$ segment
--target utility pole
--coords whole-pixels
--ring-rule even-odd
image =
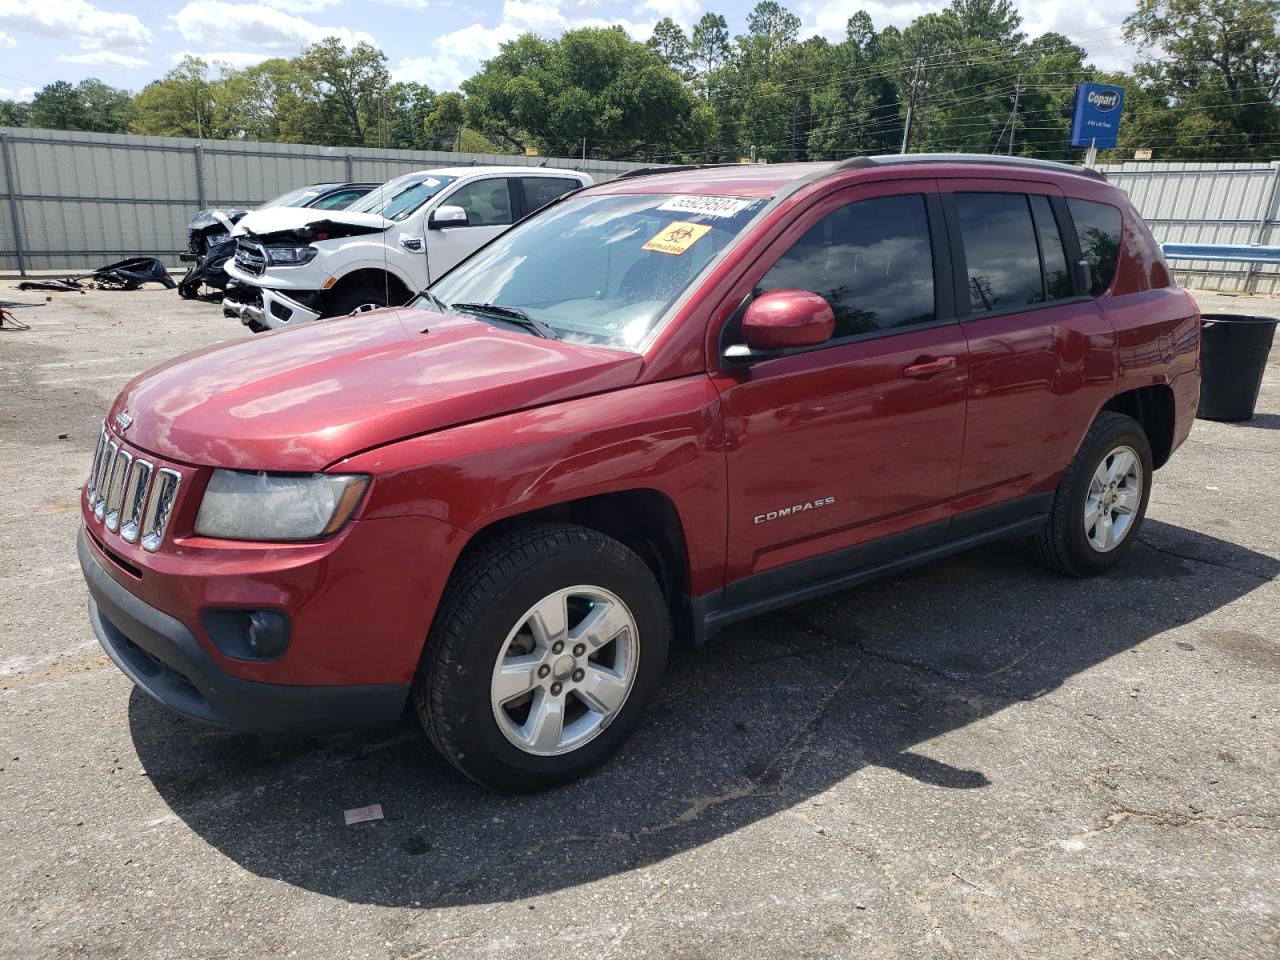
[[[749,157],[751,163],[755,163],[757,159],[757,150],[756,145],[752,144],[750,148]]]
[[[1016,134],[1016,120],[1020,94],[1020,74],[1015,85],[1015,95],[1010,122],[1010,141],[1008,149],[1008,155],[1012,156]]]
[[[902,143],[900,153],[905,154],[909,151],[914,108],[923,69],[923,58],[916,58],[913,75],[911,82],[909,98]]]
[[[582,144],[581,159],[585,162],[586,158],[587,138],[583,136],[582,140]]]

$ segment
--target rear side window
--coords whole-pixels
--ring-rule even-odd
[[[580,182],[572,179],[545,177],[521,177],[528,213],[532,213],[540,209],[566,193],[581,186]]]
[[[1067,264],[1067,257],[1049,199],[1042,195],[1032,195],[1030,201],[1044,270],[1046,297],[1050,301],[1073,297],[1074,293]]]
[[[1095,297],[1105,292],[1110,286],[1118,265],[1122,223],[1120,211],[1111,205],[1069,198],[1067,202],[1073,219],[1083,258],[1090,268],[1092,281],[1090,293]]]
[[[1027,195],[1013,193],[956,193],[954,200],[964,246],[971,311],[977,313],[1010,309],[1043,302],[1044,292],[1037,236]]]
[[[348,190],[337,192],[312,205],[314,209],[337,210],[345,209],[352,203],[365,195],[367,191],[363,190]]]
[[[779,289],[796,289],[818,293],[831,304],[836,320],[834,339],[886,329],[906,327],[935,320],[935,308],[932,251],[924,197],[919,194],[868,199],[835,210],[808,230],[772,267],[755,288],[756,295]]]

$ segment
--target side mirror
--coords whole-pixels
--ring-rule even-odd
[[[439,229],[451,227],[467,226],[469,222],[468,214],[463,207],[448,205],[444,205],[435,209],[429,218],[428,227],[432,229]]]
[[[746,343],[729,347],[725,356],[737,360],[761,359],[791,349],[820,345],[831,339],[835,324],[834,312],[828,302],[816,293],[798,290],[776,290],[756,298],[746,309],[740,326]]]

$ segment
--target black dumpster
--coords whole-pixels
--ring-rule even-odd
[[[1269,353],[1278,321],[1276,318],[1227,314],[1204,314],[1201,356],[1202,372],[1201,394],[1197,416],[1203,419],[1226,421],[1245,421],[1253,417]]]

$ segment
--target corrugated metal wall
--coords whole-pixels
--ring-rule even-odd
[[[1125,190],[1159,241],[1269,245],[1280,245],[1280,161],[1245,163],[1165,162],[1133,162],[1099,167],[1112,183]],[[1180,284],[1187,287],[1227,292],[1280,293],[1280,266],[1181,260],[1171,262]]]
[[[155,255],[174,265],[187,240],[186,223],[200,207],[251,207],[302,184],[329,181],[383,181],[416,169],[457,165],[541,165],[585,171],[599,181],[644,164],[607,161],[419,151],[385,151],[368,148],[329,148],[306,145],[220,141],[0,127],[0,269],[17,270],[19,252],[13,228],[15,216],[21,227],[22,261],[27,270],[92,268],[132,255]]]
[[[434,166],[478,164],[547,165],[585,171],[601,181],[643,164],[566,158],[537,158],[421,151],[402,151],[88,133],[0,127],[0,270],[19,267],[14,219],[21,225],[22,260],[27,270],[93,268],[130,255],[156,255],[173,264],[186,243],[186,222],[197,209],[210,206],[251,207],[301,184],[348,180],[384,181],[401,173]],[[1111,181],[1128,193],[1160,241],[1280,245],[1280,161],[1249,163],[1136,162],[1101,166]],[[1280,293],[1280,267],[1180,261],[1173,264],[1183,286],[1234,292]]]

